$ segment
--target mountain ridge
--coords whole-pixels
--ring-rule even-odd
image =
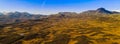
[[[120,12],[115,11],[111,11],[107,10],[104,8],[99,8],[95,10],[90,10],[82,12],[82,13],[95,14],[120,14]]]
[[[55,14],[47,15],[37,14],[33,14],[26,12],[16,12],[18,11],[14,12],[2,13],[0,13],[0,24],[5,24],[18,22],[22,22],[28,20],[32,20],[44,18],[48,18],[47,17],[52,15],[55,16],[55,15],[61,17],[71,17],[76,15],[77,16],[79,14],[81,14],[86,15],[84,14],[88,15],[92,14],[90,15],[97,15],[101,14],[99,15],[104,14],[108,15],[113,14],[120,14],[120,12],[112,11],[107,10],[104,8],[99,8],[95,10],[90,10],[79,13],[74,12],[60,12],[54,15]]]

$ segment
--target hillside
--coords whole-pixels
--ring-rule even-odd
[[[48,17],[44,18],[36,19],[32,20],[28,20],[24,22],[15,23],[0,25],[0,44],[120,44],[120,14],[115,14],[117,13],[111,14],[104,14],[102,13],[97,15],[93,15],[93,14],[97,14],[92,12],[91,14],[89,13],[90,14],[81,13],[79,14],[75,13],[63,12],[58,13],[60,14],[49,15]]]

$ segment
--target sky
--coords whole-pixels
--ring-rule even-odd
[[[90,10],[94,10],[98,8],[103,7],[109,10],[118,11],[120,11],[120,0],[0,0],[0,12],[13,12],[17,11],[22,12],[27,12],[37,14],[47,14],[45,15],[54,14],[60,12],[75,12],[79,13],[83,11]]]

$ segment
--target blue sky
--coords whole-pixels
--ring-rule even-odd
[[[114,10],[119,11],[120,9],[120,0],[0,0],[0,11],[3,12],[12,12],[16,11],[25,12],[33,13],[44,14],[52,14],[60,12],[79,12],[77,13],[88,10],[96,9],[100,7],[103,7],[109,10]]]

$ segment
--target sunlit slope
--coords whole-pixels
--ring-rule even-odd
[[[52,15],[47,18],[44,19],[34,20],[29,21],[15,24],[11,24],[3,25],[3,27],[1,27],[0,36],[0,44],[120,44],[120,15],[115,14],[113,15]]]

